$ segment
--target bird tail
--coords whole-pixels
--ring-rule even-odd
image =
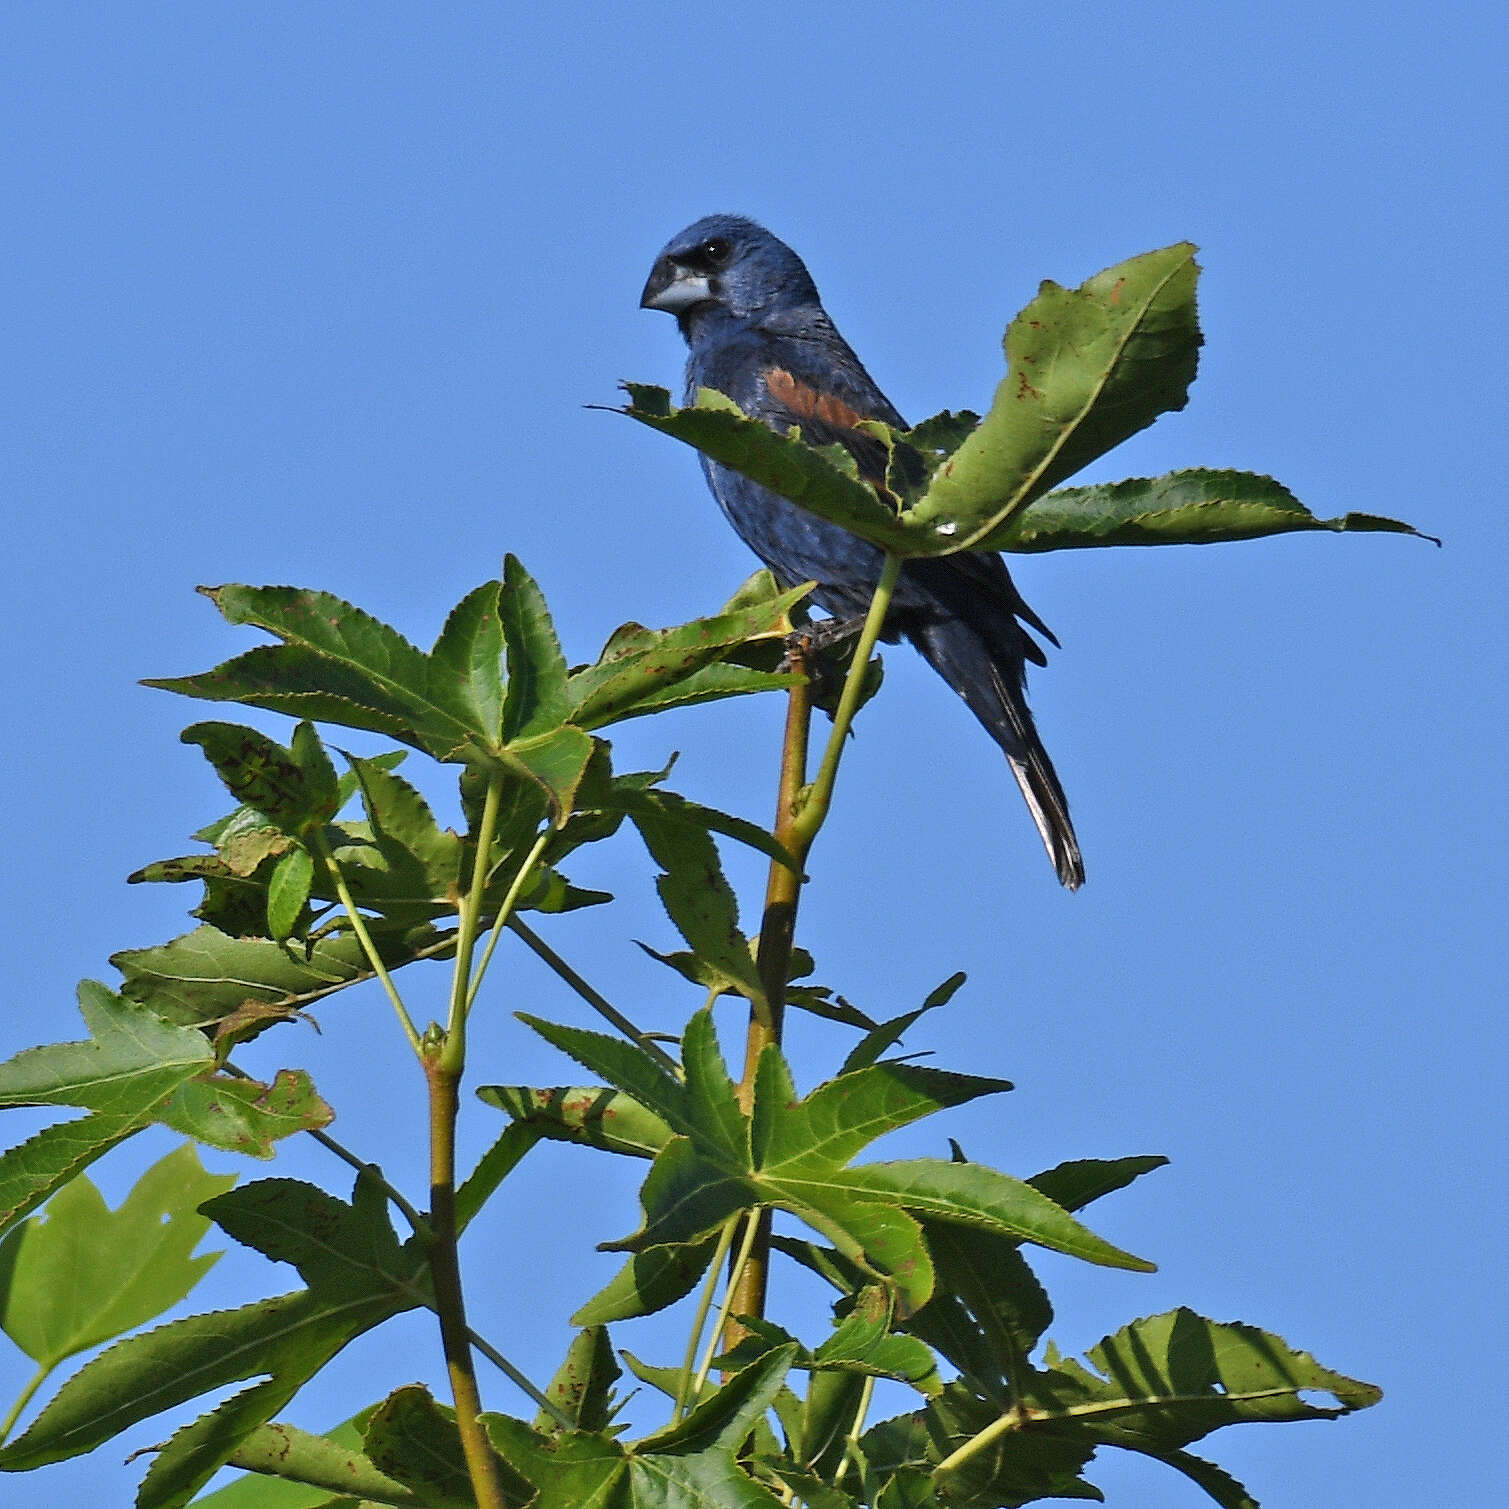
[[[972,625],[956,619],[918,626],[908,634],[921,654],[959,694],[1003,751],[1061,883],[1073,892],[1085,881],[1084,864],[1061,785],[1026,702],[1024,652],[1019,641],[1027,637],[1014,622],[1015,641],[992,647]]]

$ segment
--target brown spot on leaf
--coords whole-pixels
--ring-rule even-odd
[[[1109,296],[1109,302],[1114,306],[1120,303],[1122,294],[1126,281],[1125,277],[1121,277],[1116,281],[1111,290]]]

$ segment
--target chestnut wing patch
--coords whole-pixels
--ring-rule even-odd
[[[763,372],[766,389],[771,399],[789,412],[802,429],[804,439],[813,444],[841,444],[850,452],[866,480],[883,487],[885,476],[885,449],[875,438],[858,431],[857,426],[867,417],[839,398],[801,382],[784,368],[770,367]]]

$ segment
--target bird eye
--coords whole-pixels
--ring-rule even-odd
[[[709,262],[715,265],[721,265],[727,261],[732,249],[730,241],[726,238],[721,236],[711,238],[702,244],[700,251]]]

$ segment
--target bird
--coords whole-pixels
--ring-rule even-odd
[[[800,256],[763,226],[743,216],[718,214],[701,218],[672,238],[654,260],[639,307],[673,313],[687,345],[686,403],[704,386],[730,398],[746,416],[815,445],[842,444],[854,458],[862,475],[882,483],[884,452],[877,438],[856,428],[868,419],[902,430],[908,428],[833,323]],[[1024,624],[1057,647],[1058,640],[1020,596],[1000,555],[987,551],[906,560],[881,634],[888,643],[906,638],[957,693],[1002,750],[1062,885],[1073,892],[1084,882],[1085,869],[1063,790],[1025,700],[1026,661],[1045,666],[1047,656]],[[815,580],[812,601],[840,624],[865,617],[885,559],[880,548],[702,454],[699,458],[713,496],[733,527],[784,588]]]

